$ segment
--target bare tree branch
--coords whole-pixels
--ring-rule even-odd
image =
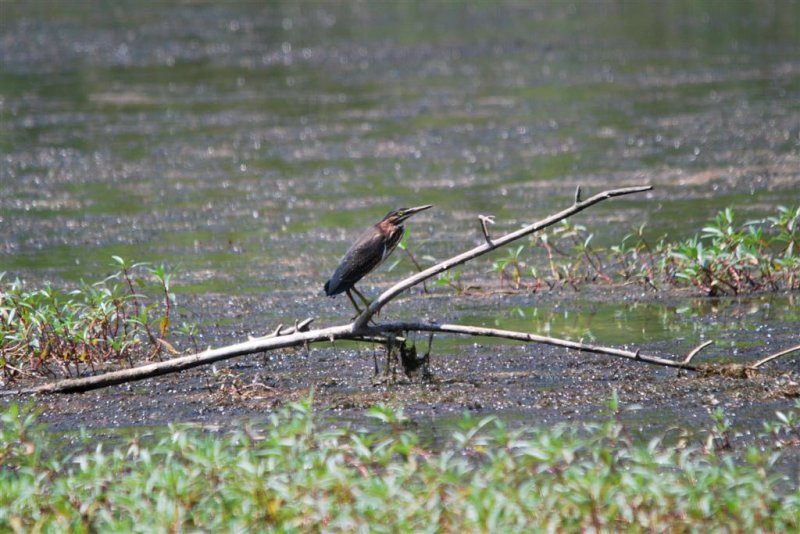
[[[457,334],[486,337],[494,337],[527,342],[531,342],[598,354],[602,354],[640,361],[656,365],[691,370],[696,370],[696,367],[686,362],[676,361],[652,355],[643,354],[638,350],[634,352],[627,350],[588,344],[533,334],[525,332],[451,324],[420,323],[410,322],[399,322],[395,323],[385,323],[368,328],[372,333],[424,331]]]
[[[798,345],[771,355],[760,360],[749,366],[750,369],[756,369],[761,366],[773,360],[797,351],[800,350],[800,345]]]
[[[714,343],[712,339],[699,345],[693,349],[687,354],[682,363],[689,364],[691,361],[697,354],[708,346]]]
[[[332,342],[339,339],[367,342],[385,342],[389,338],[399,339],[394,334],[410,332],[433,332],[499,338],[550,345],[585,352],[610,355],[657,365],[695,371],[696,367],[690,364],[632,351],[565,340],[523,332],[450,324],[399,322],[381,324],[365,328],[357,334],[352,333],[351,325],[346,325],[260,338],[165,361],[88,377],[62,380],[27,389],[0,391],[0,396],[36,393],[68,393],[83,392],[128,382],[146,379],[186,370],[243,355],[284,348],[305,346],[314,343]]]
[[[353,325],[356,332],[366,327],[370,319],[388,303],[406,290],[424,281],[450,269],[487,253],[497,248],[510,243],[556,223],[605,200],[615,197],[643,192],[651,190],[653,186],[638,186],[604,191],[581,202],[576,202],[571,206],[553,215],[498,238],[489,243],[485,243],[468,251],[441,262],[394,285],[379,296],[357,317]]]
[[[215,349],[208,349],[202,352],[155,363],[110,372],[99,375],[72,379],[66,379],[27,389],[0,391],[0,396],[28,393],[64,393],[83,392],[124,383],[146,379],[186,370],[239,356],[283,348],[304,346],[306,344],[352,338],[352,324],[345,325],[275,336],[267,336]]]

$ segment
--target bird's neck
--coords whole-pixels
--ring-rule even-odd
[[[399,225],[387,224],[380,229],[385,237],[386,235],[386,242],[387,252],[390,253],[395,248],[402,238],[404,233],[404,225]]]

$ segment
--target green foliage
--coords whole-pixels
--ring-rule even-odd
[[[711,414],[711,418],[713,423],[713,427],[708,440],[707,446],[709,449],[713,448],[717,450],[728,450],[732,448],[732,424],[720,407],[717,407]]]
[[[462,273],[460,269],[451,270],[445,271],[439,274],[433,284],[435,286],[447,286],[455,290],[457,295],[461,295],[465,289],[461,281]]]
[[[795,401],[795,409],[788,412],[776,411],[776,421],[769,421],[764,423],[764,432],[761,437],[771,440],[776,449],[780,449],[785,447],[796,446],[800,445],[800,400]]]
[[[672,258],[675,278],[690,283],[709,295],[736,294],[750,290],[768,289],[777,290],[783,285],[794,288],[798,269],[798,256],[794,253],[800,234],[796,231],[797,219],[800,214],[800,208],[792,210],[780,207],[778,215],[764,220],[747,222],[740,226],[734,225],[734,214],[732,209],[728,208],[718,214],[714,222],[702,230],[702,234],[676,245],[670,254]]]
[[[633,281],[651,287],[655,287],[655,280],[661,276],[666,270],[666,262],[667,256],[664,251],[667,250],[666,236],[662,237],[653,248],[643,236],[647,225],[643,224],[633,232],[625,236],[619,245],[612,246],[609,250],[610,262],[616,265],[616,276],[626,282]]]
[[[524,249],[522,244],[517,247],[508,249],[506,256],[494,262],[492,271],[499,274],[501,287],[505,279],[510,278],[516,288],[520,288],[520,282],[522,270],[525,266],[520,257]]]
[[[625,236],[619,244],[606,249],[591,246],[593,235],[583,226],[563,221],[548,231],[537,234],[531,239],[529,248],[542,248],[547,255],[547,269],[531,266],[526,270],[524,245],[508,250],[506,255],[493,263],[492,272],[499,274],[501,286],[508,279],[516,289],[525,288],[535,291],[546,285],[550,289],[567,285],[577,289],[583,283],[603,282],[610,283],[637,283],[653,288],[663,285],[678,287],[693,286],[708,295],[735,294],[765,290],[774,291],[800,289],[800,210],[800,206],[794,208],[779,207],[775,216],[736,225],[732,208],[725,209],[696,236],[681,242],[669,242],[665,235],[653,244],[646,239],[644,225]]]
[[[0,369],[8,380],[24,372],[52,375],[58,370],[66,377],[78,375],[87,369],[110,362],[132,364],[134,357],[155,357],[164,349],[174,350],[166,341],[174,298],[171,288],[171,275],[164,266],[152,267],[142,263],[132,264],[115,255],[112,261],[118,272],[101,281],[90,284],[83,282],[76,288],[68,291],[60,290],[48,285],[41,289],[30,290],[18,279],[4,284],[0,273]],[[159,293],[161,298],[148,298],[143,291]],[[184,332],[194,333],[189,326]]]
[[[799,287],[800,257],[797,253],[800,234],[797,229],[800,207],[791,209],[779,206],[777,215],[761,220],[749,221],[737,226],[734,219],[734,211],[730,208],[721,211],[709,225],[703,228],[701,234],[679,243],[667,244],[662,240],[650,255],[650,260],[641,265],[650,275],[651,282],[658,276],[662,281],[676,285],[690,284],[708,295],[737,294],[750,291],[792,289]],[[616,249],[616,253],[623,257],[623,263],[631,264],[630,257],[641,252],[643,245],[636,245],[633,250]]]
[[[35,416],[12,405],[0,415],[0,530],[13,532],[296,531],[502,532],[532,530],[565,531],[797,531],[800,527],[800,489],[773,468],[779,457],[767,447],[751,446],[735,457],[733,452],[670,446],[655,438],[646,443],[632,440],[617,418],[581,429],[559,426],[544,430],[527,429],[511,430],[496,418],[463,418],[453,435],[435,450],[425,449],[401,413],[381,405],[368,411],[380,427],[372,431],[315,423],[310,400],[290,405],[259,430],[247,429],[221,435],[176,426],[161,434],[132,437],[126,444],[109,446],[84,438],[84,445],[72,450],[51,446],[52,435],[37,426]],[[616,413],[619,400],[612,400],[608,407]],[[779,432],[786,433],[786,415]]]

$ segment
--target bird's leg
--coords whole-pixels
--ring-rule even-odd
[[[371,303],[371,301],[366,298],[361,292],[357,290],[355,286],[354,285],[351,289],[357,294],[364,304],[368,307]]]
[[[368,299],[359,291],[354,286],[350,289],[356,293],[365,305],[367,307],[373,302]],[[370,322],[374,323],[372,324],[377,324],[374,318],[370,318]],[[362,311],[359,311],[359,316],[361,312]]]
[[[357,313],[356,317],[362,313],[362,311],[359,307],[352,295],[349,288],[345,292],[350,301],[354,307]]]

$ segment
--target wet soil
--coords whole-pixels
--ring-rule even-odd
[[[408,377],[399,370],[387,379],[385,374],[386,356],[382,347],[343,342],[242,357],[182,373],[81,394],[36,397],[35,402],[44,410],[43,419],[54,431],[71,431],[81,427],[110,431],[187,421],[215,428],[229,428],[261,422],[286,403],[313,395],[315,408],[324,417],[366,424],[365,409],[379,402],[403,407],[406,414],[432,437],[449,432],[451,422],[464,413],[495,414],[514,425],[548,426],[562,421],[594,421],[607,416],[606,404],[616,390],[624,407],[639,406],[623,416],[629,424],[647,436],[677,427],[701,433],[711,425],[710,413],[720,406],[743,437],[756,435],[777,410],[788,411],[800,394],[800,356],[790,356],[769,365],[755,376],[746,379],[677,371],[611,357],[577,353],[554,347],[473,338],[461,339],[438,337],[433,340],[430,364],[431,377]],[[384,311],[384,318],[415,315],[457,322],[478,308],[520,308],[533,301],[542,308],[566,308],[577,314],[590,302],[626,300],[640,305],[672,299],[684,303],[686,296],[677,292],[658,294],[630,287],[609,289],[588,285],[580,293],[555,291],[537,294],[493,290],[461,296],[444,293],[409,296]],[[221,326],[208,325],[203,341],[217,346],[271,330],[259,324],[259,311],[274,305],[268,296],[223,297],[219,296],[192,297],[195,309],[207,309]],[[769,323],[770,343],[732,351],[724,345],[704,351],[695,362],[749,362],[798,340],[795,321]],[[677,356],[676,350],[688,351],[693,342],[655,337],[650,341],[627,347],[666,356]],[[720,302],[714,322],[741,321],[742,310],[753,303],[730,298],[727,306]],[[724,332],[739,342],[753,335],[743,322],[744,330]],[[309,304],[295,303],[292,311],[297,318],[309,311]],[[420,353],[427,350],[427,335],[415,338]],[[338,310],[345,302],[325,299]]]
[[[797,33],[797,3],[694,2],[692,9],[619,2],[538,3],[162,2],[160,3],[6,3],[0,26],[0,270],[30,283],[72,284],[108,276],[111,255],[176,267],[174,282],[184,319],[200,326],[199,347],[226,345],[313,316],[316,326],[339,324],[351,315],[346,300],[322,297],[321,285],[357,232],[393,207],[431,203],[437,208],[414,218],[411,246],[421,259],[447,257],[482,242],[475,215],[494,214],[497,234],[567,206],[579,184],[586,195],[613,187],[652,183],[654,192],[603,204],[574,218],[593,232],[598,246],[613,243],[644,223],[648,238],[692,236],[721,209],[734,205],[738,220],[772,215],[778,205],[800,203],[800,44]],[[216,366],[79,395],[36,397],[54,431],[124,429],[186,421],[223,428],[261,421],[286,402],[311,395],[320,414],[364,423],[364,408],[378,402],[401,404],[416,423],[436,434],[462,413],[496,414],[518,425],[598,419],[615,389],[624,405],[642,406],[624,417],[648,434],[677,426],[707,429],[710,411],[721,406],[742,434],[757,433],[763,421],[795,404],[800,356],[785,357],[751,379],[703,376],[543,346],[438,337],[433,343],[430,378],[375,384],[374,358],[383,359],[379,348],[346,343],[243,357]],[[396,301],[384,318],[434,320],[529,330],[676,357],[708,338],[719,341],[697,360],[746,362],[799,343],[796,295],[780,296],[781,304],[743,299],[698,299],[688,293],[599,286],[545,293],[499,292],[488,283],[491,258],[464,270],[464,285],[481,285],[484,291],[456,297],[445,289]],[[366,290],[370,295],[413,268],[405,259],[397,269],[371,274]]]

